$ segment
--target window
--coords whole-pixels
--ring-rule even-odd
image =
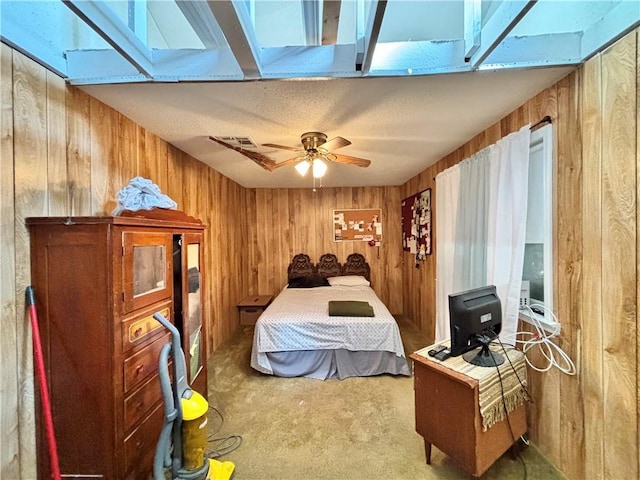
[[[540,314],[533,312],[544,327],[553,325],[554,320],[550,312],[553,308],[553,144],[552,125],[547,125],[532,133],[530,147],[527,218],[523,272],[523,285],[521,297],[521,302],[526,301],[530,305],[543,304],[549,311],[540,308]],[[530,312],[521,311],[520,319],[530,322]]]

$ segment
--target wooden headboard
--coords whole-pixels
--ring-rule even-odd
[[[342,267],[337,258],[334,254],[323,254],[320,259],[316,267],[318,273],[325,278],[342,275]]]
[[[294,256],[288,267],[288,279],[299,277],[307,277],[315,275],[319,275],[326,278],[335,276],[346,275],[361,275],[370,281],[370,267],[362,254],[353,253],[348,256],[345,264],[341,265],[338,261],[336,255],[328,253],[321,256],[317,265],[314,265],[308,255],[300,253]]]
[[[315,275],[316,271],[315,267],[311,261],[309,256],[305,254],[298,254],[293,257],[291,262],[288,267],[288,280],[298,277],[306,277]]]
[[[359,275],[364,277],[370,281],[370,266],[366,261],[363,255],[358,253],[353,253],[348,255],[346,263],[343,266],[342,275]]]

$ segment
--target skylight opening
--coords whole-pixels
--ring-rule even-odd
[[[640,2],[633,0],[540,0],[536,2],[515,2],[507,0],[402,0],[379,2],[368,0],[344,0],[336,3],[319,0],[172,1],[168,0],[46,1],[6,1],[2,0],[2,40],[75,84],[169,81],[236,81],[262,79],[285,79],[421,75],[507,68],[547,67],[580,64],[640,24]]]

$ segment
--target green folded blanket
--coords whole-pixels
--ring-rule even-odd
[[[363,317],[373,317],[374,315],[373,307],[368,302],[360,301],[329,301],[329,316],[340,316]]]

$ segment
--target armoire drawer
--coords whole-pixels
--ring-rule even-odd
[[[141,473],[150,474],[152,470],[153,457],[164,421],[164,407],[161,402],[124,441],[124,451],[126,470],[134,469]],[[148,478],[139,475],[135,475],[136,478]]]
[[[160,381],[158,376],[154,375],[138,389],[124,399],[124,428],[125,434],[131,431],[151,409],[160,401],[162,397]]]
[[[169,333],[153,342],[124,361],[124,390],[127,392],[137,385],[141,384],[141,382],[156,374],[158,370],[158,364],[160,352],[163,346],[169,342]]]
[[[123,352],[127,352],[137,346],[152,340],[159,335],[168,331],[152,316],[156,313],[161,313],[163,316],[171,321],[171,305],[170,301],[165,301],[127,318],[122,321],[122,330]]]

